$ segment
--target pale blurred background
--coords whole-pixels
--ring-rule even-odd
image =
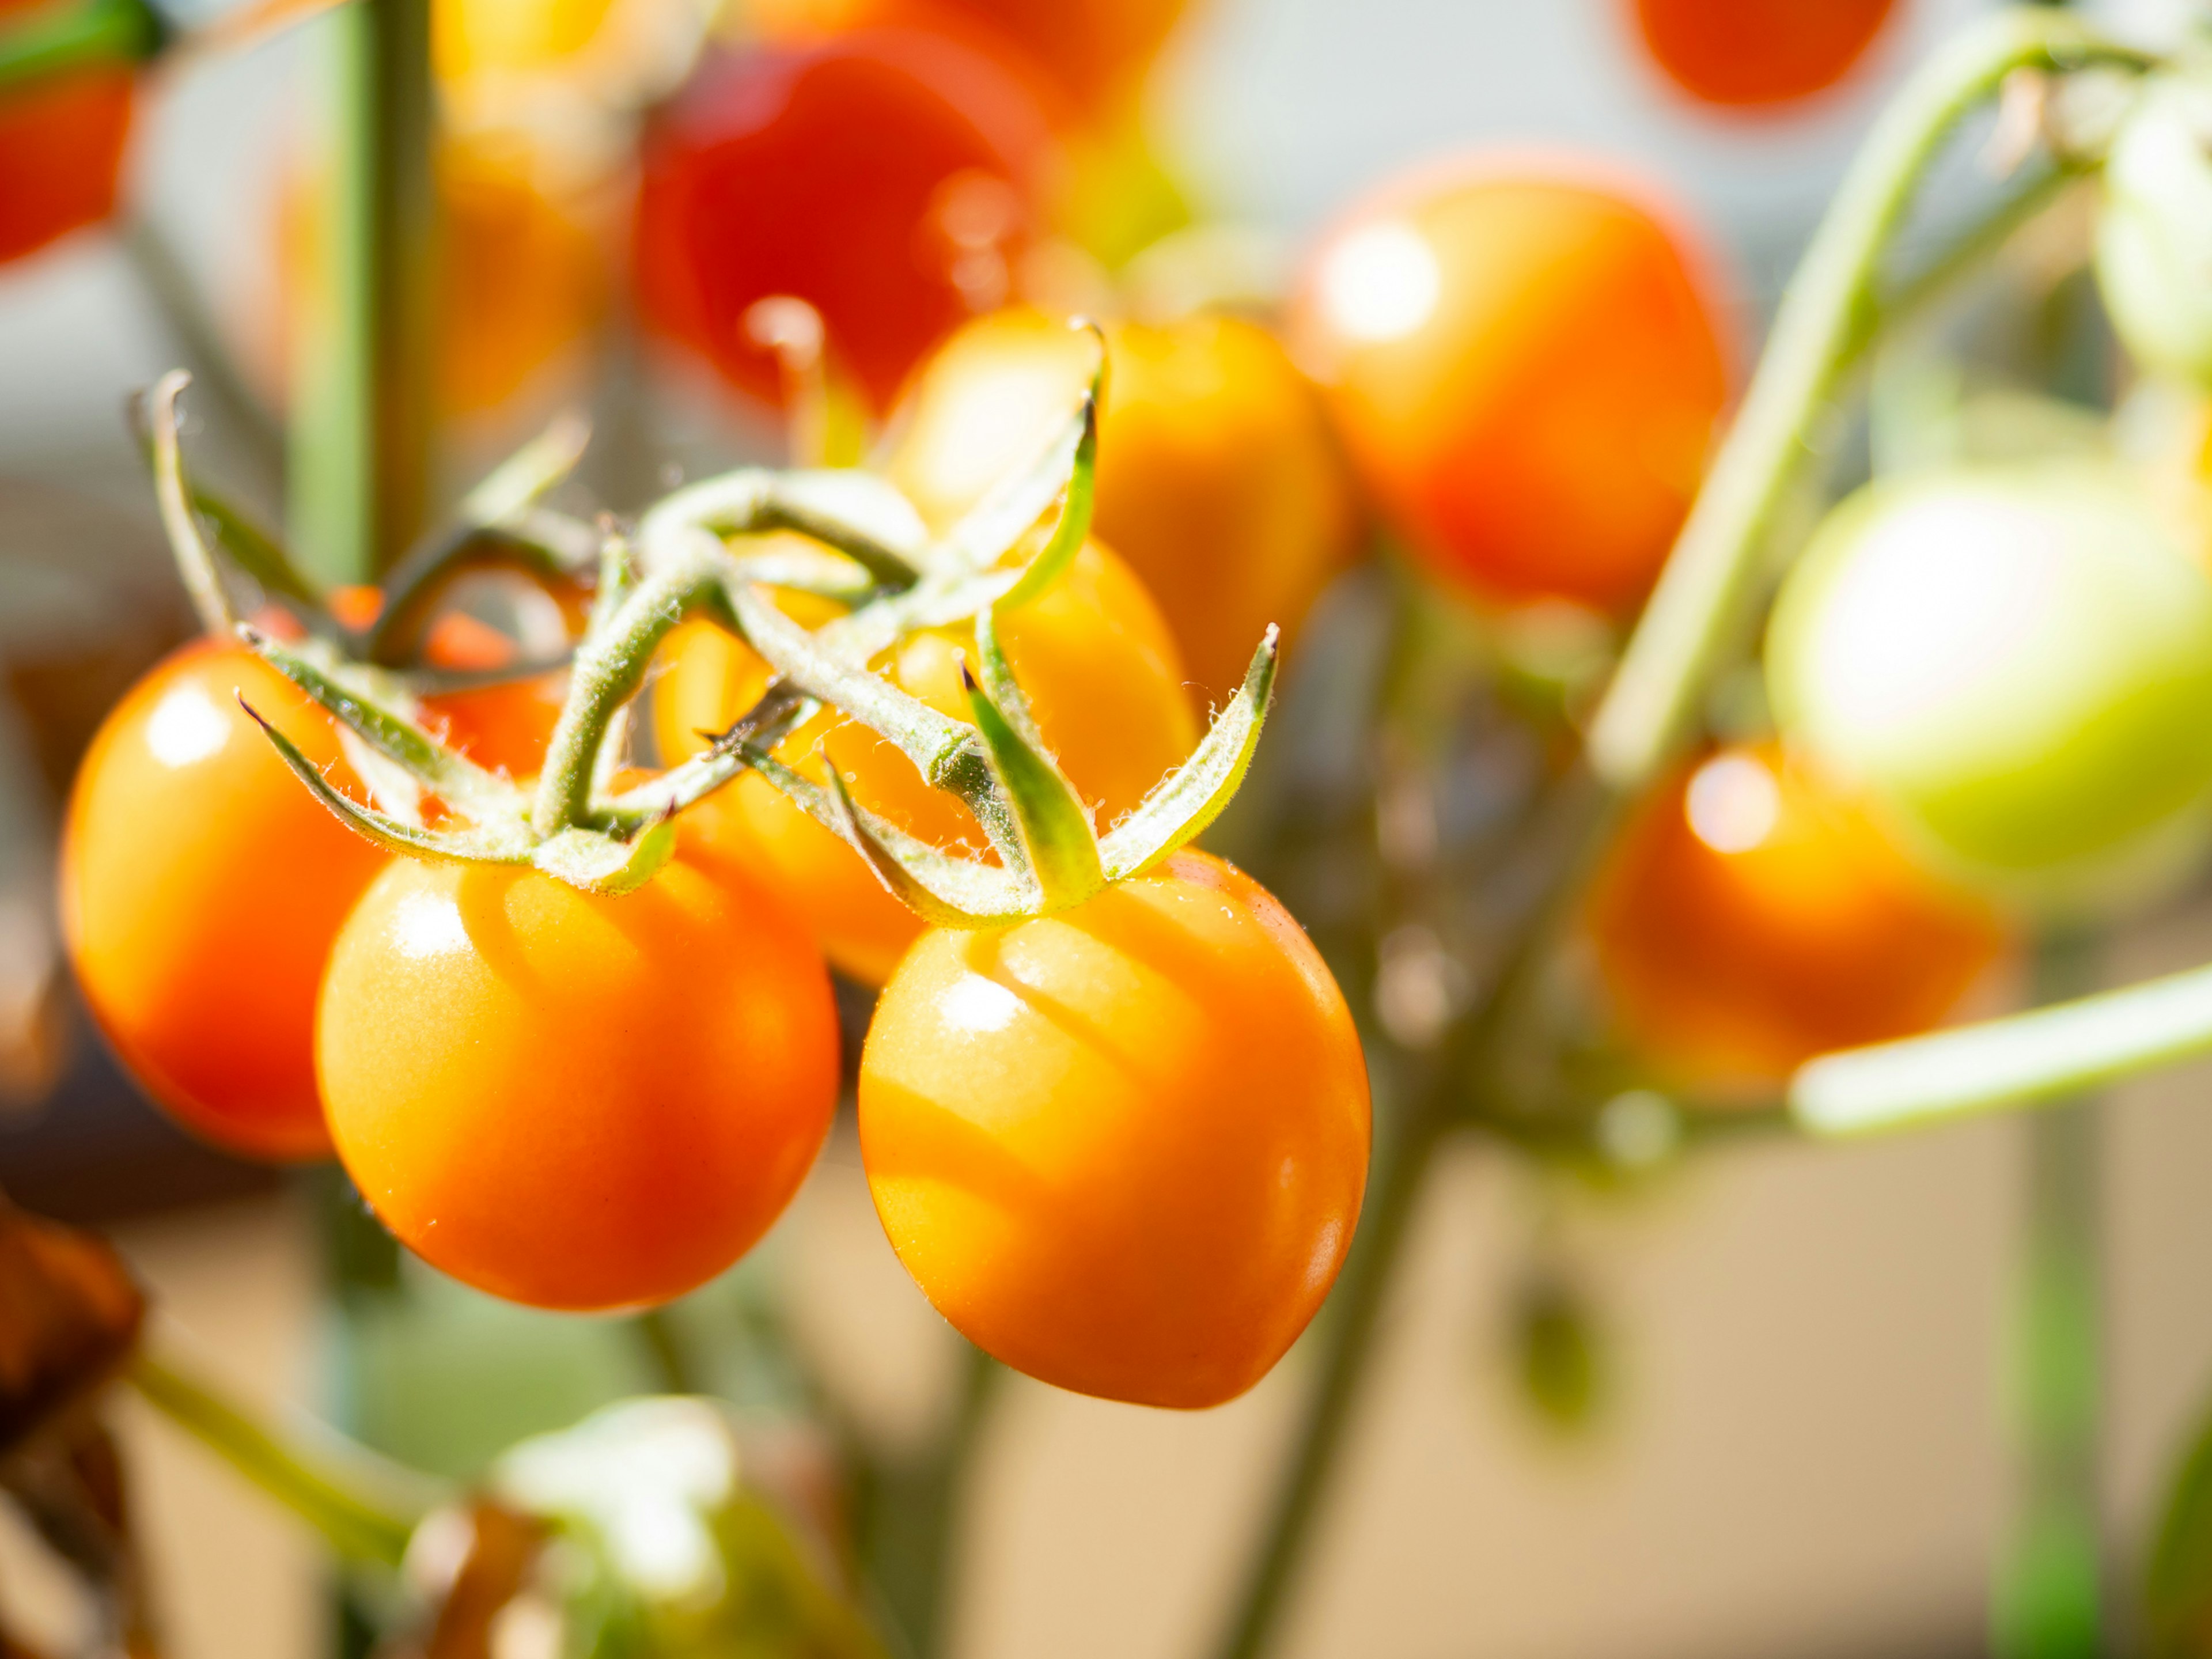
[[[1985,1580],[2006,1504],[1998,1380],[2019,1177],[2017,1129],[1984,1124],[1843,1151],[1779,1144],[1720,1154],[1632,1200],[1570,1196],[1560,1224],[1617,1365],[1612,1407],[1589,1436],[1567,1439],[1540,1424],[1511,1381],[1505,1346],[1539,1190],[1525,1169],[1469,1146],[1433,1184],[1385,1326],[1382,1356],[1293,1613],[1297,1659],[1630,1659],[1969,1655],[1985,1650]],[[1704,113],[1670,94],[1634,54],[1614,0],[1215,0],[1195,17],[1158,77],[1154,121],[1215,206],[1293,234],[1311,228],[1393,167],[1442,146],[1504,138],[1616,156],[1668,184],[1735,256],[1745,355],[1864,123],[1899,70],[1977,6],[1969,0],[1913,0],[1860,76],[1804,112],[1749,123]],[[1189,1418],[1084,1401],[1016,1379],[989,1433],[957,1598],[964,1659],[1167,1659],[1202,1650],[1255,1522],[1302,1382],[1297,1355],[1249,1399]],[[94,234],[0,276],[0,657],[10,668],[66,654],[104,605],[169,628],[175,605],[145,486],[117,416],[123,393],[188,354],[115,244]],[[2201,1066],[2130,1089],[2106,1115],[2108,1346],[2105,1495],[2124,1587],[2159,1485],[2212,1379],[2211,1106]],[[161,1302],[217,1370],[264,1393],[328,1409],[343,1389],[308,1202],[298,1191],[166,1165],[117,1235]],[[269,196],[288,163],[316,44],[302,36],[182,73],[151,106],[137,143],[136,191],[224,329],[250,335],[264,282]],[[163,1425],[131,1413],[146,1518],[179,1659],[295,1659],[325,1650],[330,1621],[317,1554],[300,1532]],[[849,1145],[838,1143],[767,1249],[795,1276],[805,1338],[860,1411],[888,1434],[924,1428],[951,1389],[952,1345],[883,1243]],[[130,1120],[118,1083],[80,1048],[61,1107],[0,1126],[0,1182],[99,1209],[100,1126]],[[21,733],[0,726],[0,900],[43,884],[41,772]],[[2107,969],[2128,978],[2212,956],[2212,907],[2199,903],[2131,934]],[[244,447],[210,461],[267,497]],[[2148,25],[2166,8],[2114,9]]]

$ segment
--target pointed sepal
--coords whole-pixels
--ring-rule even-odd
[[[978,618],[976,640],[992,688],[978,683],[963,664],[961,672],[974,719],[1023,842],[1044,910],[1058,910],[1083,902],[1105,885],[1100,851],[1090,811],[1039,738],[1025,702],[999,647],[987,613]]]
[[[1058,502],[1062,509],[1052,544],[1057,544],[1076,507],[1082,520],[1065,555],[1071,557],[1089,530],[1090,473],[1095,466],[1098,411],[1103,398],[1106,363],[1103,337],[1094,324],[1077,324],[1094,335],[1098,345],[1097,366],[1081,404],[1028,465],[1008,473],[939,540],[939,555],[954,568],[983,571],[1000,562]],[[1086,475],[1079,503],[1073,484],[1079,468]]]
[[[581,890],[611,894],[630,892],[651,878],[666,862],[674,849],[676,832],[665,816],[626,842],[587,829],[570,828],[538,842],[530,851],[527,861],[535,868]]]

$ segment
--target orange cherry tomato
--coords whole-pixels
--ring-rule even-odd
[[[880,999],[863,1053],[858,1090],[861,1152],[880,1219],[901,1260],[939,1311],[971,1341],[1018,1370],[1076,1392],[1155,1406],[1206,1408],[1241,1395],[1269,1370],[1312,1317],[1340,1267],[1360,1210],[1370,1147],[1370,1101],[1363,1054],[1344,1000],[1316,950],[1272,895],[1218,859],[1188,851],[1061,915],[995,931],[933,930],[907,955]]]
[[[83,69],[0,94],[0,263],[21,258],[80,228],[104,222],[112,211],[131,123],[136,76],[128,66]],[[0,21],[36,9],[37,0],[0,0]]]
[[[1615,613],[1636,605],[1654,580],[1692,497],[1729,385],[1707,263],[1672,225],[1621,190],[1553,170],[1474,161],[1401,182],[1328,236],[1306,271],[1293,308],[1294,349],[1322,382],[1357,470],[1415,556],[1435,574],[1494,600],[1565,599]]]
[[[1988,909],[1930,882],[1856,809],[1826,793],[1770,744],[1725,750],[1686,770],[1644,806],[1614,850],[1594,890],[1590,918],[1601,971],[1626,1032],[1652,1056],[1696,1079],[1729,1082],[1777,1079],[1823,1051],[1910,1035],[1934,1025],[1954,1007],[1999,953],[2003,934]]]
[[[1187,8],[1185,0],[757,0],[749,15],[770,33],[787,35],[825,32],[866,24],[898,24],[989,41],[1000,50],[1018,53],[1047,78],[1056,93],[1086,114],[1108,111],[1135,93],[1142,75]]]
[[[772,404],[782,398],[782,374],[773,352],[748,336],[745,313],[763,298],[793,295],[817,308],[838,359],[878,408],[886,404],[917,359],[970,312],[1000,302],[1008,287],[1007,251],[1023,234],[1051,151],[1050,128],[1018,75],[994,58],[953,40],[912,30],[870,28],[803,46],[774,46],[708,62],[652,123],[644,144],[635,246],[639,305],[651,325],[704,355],[740,391]]]
[[[339,933],[320,995],[317,1067],[340,1158],[371,1208],[408,1247],[447,1273],[489,1293],[535,1306],[584,1310],[653,1304],[684,1293],[726,1268],[760,1237],[795,1193],[828,1131],[836,1094],[840,1059],[836,1018],[820,955],[774,891],[737,866],[687,850],[632,894],[590,896],[532,870],[393,860]]]
[[[64,936],[89,1008],[131,1073],[185,1126],[227,1149],[274,1160],[326,1156],[330,1146],[313,1077],[312,1036],[316,985],[339,924],[385,860],[382,854],[344,828],[292,775],[236,700],[241,695],[339,784],[358,793],[331,725],[298,690],[243,648],[202,641],[186,646],[152,670],[109,714],[85,757],[71,795],[63,838],[59,888]]]
[[[1100,424],[1095,526],[1158,599],[1200,693],[1217,707],[1234,693],[1268,623],[1294,631],[1322,586],[1351,557],[1358,526],[1349,474],[1312,389],[1271,335],[1242,319],[1203,315],[1160,327],[1123,322],[1108,329],[1109,376]],[[920,370],[904,401],[901,439],[885,469],[935,529],[949,526],[1036,448],[1036,438],[1076,405],[1096,356],[1091,339],[1038,311],[1014,308],[965,325]]]
[[[1678,87],[1704,103],[1731,108],[1756,110],[1796,102],[1836,85],[1862,60],[1894,9],[1894,0],[1632,0],[1636,23],[1652,58]]]
[[[1198,735],[1173,641],[1141,584],[1102,546],[1085,547],[1054,587],[1000,620],[1000,639],[1047,744],[1105,827],[1133,808],[1194,745]],[[745,776],[690,811],[700,834],[766,869],[812,927],[830,962],[853,979],[880,985],[924,927],[853,850],[757,776]],[[903,754],[866,728],[823,717],[795,734],[780,752],[786,762],[818,778],[826,775],[812,753],[818,742],[843,773],[855,800],[920,837],[946,848],[982,848],[981,830],[951,794],[929,787]],[[749,647],[708,623],[690,623],[670,636],[654,692],[654,730],[663,760],[673,763],[703,748],[700,732],[721,731],[757,699],[768,674]],[[964,629],[915,635],[877,665],[897,684],[945,714],[964,720],[969,710],[958,674],[962,652],[972,653],[972,636]],[[811,626],[823,619],[820,610],[794,601],[791,609]]]

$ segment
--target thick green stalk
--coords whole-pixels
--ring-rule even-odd
[[[232,1465],[234,1468],[316,1530],[336,1553],[347,1559],[390,1568],[398,1565],[417,1523],[442,1495],[433,1484],[319,1425],[312,1431],[275,1426],[177,1360],[148,1350],[135,1359],[128,1378],[148,1403]]]
[[[2011,1522],[1992,1585],[1992,1646],[2001,1659],[2094,1659],[2100,1649],[2101,1561],[2099,1475],[2099,1419],[2100,1353],[2098,1109],[2094,1099],[2079,1097],[2028,1121],[2026,1215],[2018,1256],[2006,1370],[2014,1500]],[[2047,994],[2077,991],[2094,970],[2092,952],[2085,939],[2071,937],[2047,940],[2038,956],[2039,988]]]
[[[1829,400],[1883,327],[1957,275],[1956,262],[1943,260],[1884,308],[1879,289],[1881,259],[1924,172],[1957,124],[2017,69],[2069,69],[2102,61],[2140,67],[2142,55],[2103,41],[2063,16],[2033,9],[1998,15],[1968,31],[1922,68],[1876,127],[1801,264],[1757,374],[1590,729],[1585,787],[1570,789],[1567,832],[1584,854],[1562,860],[1553,894],[1525,921],[1508,968],[1443,1042],[1448,1060],[1419,1092],[1386,1161],[1319,1338],[1319,1376],[1299,1439],[1219,1654],[1222,1659],[1255,1659],[1268,1650],[1368,1363],[1377,1311],[1431,1160],[1469,1085],[1500,1088],[1502,1050],[1600,837],[1622,800],[1645,787],[1696,724],[1698,700],[1740,637],[1773,517],[1829,415]],[[1962,246],[1985,253],[2002,238],[1978,229]],[[1987,223],[2008,228],[2021,205],[2014,203]]]
[[[1772,520],[1800,467],[1813,459],[1841,380],[1878,325],[1883,259],[1926,168],[1960,120],[2018,70],[2069,70],[2099,64],[2142,67],[2143,54],[2104,40],[2065,13],[2030,6],[1994,15],[1964,32],[1922,65],[1878,121],[1824,218],[1784,298],[1743,405],[1719,453],[1589,732],[1589,763],[1604,783],[1626,794],[1640,791],[1691,735],[1698,719],[1697,701],[1717,665],[1739,645],[1756,592]]]

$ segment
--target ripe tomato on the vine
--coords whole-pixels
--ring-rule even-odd
[[[2162,515],[2142,477],[2093,464],[2048,463],[1946,468],[1872,485],[1833,510],[1781,589],[1767,636],[1767,679],[1775,714],[1791,745],[1870,801],[1911,848],[1962,880],[2037,908],[2096,908],[2138,897],[2201,855],[2212,810],[2212,584],[2188,530]]]
[[[328,718],[273,669],[242,648],[202,641],[185,647],[152,670],[110,714],[82,760],[62,836],[60,884],[64,933],[88,1007],[131,1073],[186,1127],[232,1151],[281,1161],[326,1156],[330,1146],[313,1071],[314,990],[339,925],[386,859],[343,826],[294,776],[237,701],[241,695],[343,787],[360,793]]]
[[[1221,860],[1188,850],[1060,915],[998,930],[933,930],[907,955],[880,999],[863,1053],[858,1091],[861,1152],[879,1216],[899,1257],[939,1311],[971,1341],[1012,1367],[1060,1387],[1112,1399],[1187,1409],[1215,1406],[1247,1390],[1279,1359],[1321,1304],[1348,1249],[1361,1205],[1370,1140],[1364,1060],[1345,1001],[1312,945],[1269,893]]]
[[[1328,236],[1309,263],[1293,305],[1293,349],[1323,386],[1357,470],[1414,556],[1437,575],[1495,601],[1563,599],[1617,613],[1636,606],[1653,581],[1692,500],[1729,387],[1711,264],[1672,217],[1656,213],[1637,195],[1559,167],[1480,158],[1414,175],[1383,191]]]
[[[404,1243],[444,1272],[495,1295],[537,1306],[582,1310],[654,1304],[690,1290],[728,1267],[761,1237],[796,1191],[829,1129],[840,1065],[836,1016],[820,956],[777,894],[741,866],[689,848],[634,893],[589,895],[532,870],[393,860],[338,933],[323,985],[315,1043],[318,1071],[338,1154],[364,1199]]]
[[[118,179],[131,126],[135,83],[134,70],[126,65],[87,68],[61,75],[42,84],[11,88],[0,97],[0,263],[22,257],[80,228],[102,222],[115,207]],[[0,0],[0,25],[36,8],[40,0]]]
[[[1293,633],[1322,586],[1351,556],[1358,526],[1350,477],[1315,392],[1276,341],[1259,326],[1239,319],[1204,315],[1160,326],[1118,322],[1107,328],[1109,373],[1100,424],[1094,526],[1101,538],[1129,563],[1160,604],[1200,694],[1218,707],[1234,693],[1268,623]],[[1036,447],[1035,439],[1074,407],[1096,362],[1092,339],[1037,310],[1012,308],[967,324],[923,365],[902,400],[899,441],[885,470],[936,529],[952,523]]]
[[[1589,920],[1600,969],[1626,1034],[1653,1059],[1700,1082],[1778,1079],[1814,1054],[1923,1031],[1948,1014],[1997,955],[2003,933],[1986,907],[1937,884],[1899,851],[1860,811],[1825,790],[1771,744],[1724,750],[1686,769],[1642,806],[1611,853],[1593,890]]]
[[[1895,8],[1895,0],[1632,0],[1637,27],[1654,61],[1678,87],[1703,103],[1732,108],[1758,110],[1797,102],[1836,85],[1864,58]]]
[[[1080,551],[1060,581],[1036,599],[1001,617],[999,635],[1046,743],[1104,827],[1133,808],[1194,746],[1198,733],[1173,640],[1142,586],[1119,561],[1094,543]],[[745,775],[686,812],[697,833],[763,867],[809,922],[830,963],[855,980],[880,986],[925,924],[888,891],[862,857],[757,776]],[[946,848],[981,846],[981,829],[949,793],[929,787],[902,752],[865,727],[824,715],[793,736],[780,752],[787,763],[818,779],[827,775],[813,752],[817,743],[845,776],[854,799],[917,836]],[[766,684],[767,668],[746,646],[711,624],[691,622],[670,636],[654,690],[653,728],[664,762],[688,757],[752,704]],[[877,665],[896,684],[945,714],[964,721],[970,713],[958,672],[962,654],[972,655],[972,636],[965,629],[915,634]],[[811,626],[825,618],[820,602],[793,599],[787,606]]]
[[[878,409],[887,404],[916,359],[970,313],[1000,303],[1053,148],[1049,127],[1017,72],[971,46],[914,29],[863,29],[802,45],[769,46],[709,60],[647,127],[635,246],[639,304],[652,326],[699,351],[741,391],[771,404],[782,398],[781,372],[774,351],[749,337],[745,314],[760,300],[785,295],[807,301],[823,319],[830,350]]]

